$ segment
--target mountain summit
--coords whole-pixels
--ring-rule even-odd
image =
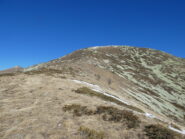
[[[185,131],[185,60],[160,51],[146,48],[142,48],[123,46],[107,46],[103,47],[92,47],[79,50],[60,58],[51,61],[26,68],[19,72],[11,75],[4,74],[0,75],[0,104],[2,104],[0,108],[1,113],[0,118],[1,123],[0,130],[0,137],[4,139],[19,137],[17,138],[57,138],[79,138],[100,139],[104,138],[127,139],[156,139],[154,138],[169,139],[183,138]]]

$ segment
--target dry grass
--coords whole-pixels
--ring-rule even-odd
[[[86,87],[81,87],[83,88],[80,88],[76,90],[74,90],[75,92],[79,94],[83,94],[91,96],[94,96],[102,99],[106,101],[112,102],[125,107],[138,112],[142,113],[144,112],[140,109],[136,107],[129,105],[128,105],[124,103],[109,96],[107,96],[101,93],[99,93]]]
[[[51,75],[56,73],[60,74],[63,74],[63,71],[61,70],[52,69],[44,68],[40,68],[42,69],[34,70],[33,70],[25,72],[24,73],[28,75],[42,74]]]
[[[94,111],[87,109],[87,107],[86,106],[82,106],[78,104],[73,104],[71,105],[65,105],[63,108],[63,109],[65,112],[69,111],[73,113],[75,117],[76,116],[91,115],[95,114],[94,113]]]
[[[177,129],[180,130],[181,130],[177,125],[173,124],[171,124],[172,127]]]
[[[97,130],[86,128],[88,127],[81,126],[79,129],[80,135],[86,139],[103,139],[105,137],[105,133],[101,131],[95,131]]]
[[[139,126],[140,122],[139,118],[131,112],[129,111],[124,110],[120,110],[116,108],[107,106],[98,106],[96,112],[98,114],[103,114],[102,118],[103,118],[104,121],[110,121],[117,122],[121,123],[120,122],[127,125],[128,128],[135,128]]]
[[[112,107],[100,106],[99,105],[95,111],[89,109],[85,106],[82,106],[78,104],[73,104],[71,105],[65,105],[63,108],[63,109],[65,112],[69,111],[73,113],[74,116],[93,115],[102,115],[102,119],[105,121],[113,122],[118,123],[122,123],[128,127],[129,128],[135,128],[139,126],[140,122],[139,118],[131,112],[129,111],[124,110],[120,110],[116,108]]]
[[[35,70],[33,70],[25,72],[24,73],[28,75],[43,74],[51,76],[57,74],[67,74],[67,73],[73,76],[74,77],[75,77],[75,73],[79,71],[73,69],[72,67],[67,67],[69,68],[64,68],[60,70],[47,68],[42,68]]]
[[[1,75],[0,73],[0,77],[9,76],[15,76],[17,74],[13,73],[2,73]]]
[[[102,77],[98,74],[95,74],[96,81],[97,79],[99,81],[101,78]]]
[[[160,125],[147,125],[149,126],[145,126],[144,132],[145,130],[146,134],[149,138],[150,139],[173,139],[180,138],[180,135],[177,134],[169,129],[164,127]]]

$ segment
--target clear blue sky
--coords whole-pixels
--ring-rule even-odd
[[[62,56],[78,49],[91,46],[112,45],[126,45],[152,48],[164,51],[180,57],[185,57],[185,0],[0,0],[0,69],[3,69],[17,65],[25,67],[35,64],[48,61]]]

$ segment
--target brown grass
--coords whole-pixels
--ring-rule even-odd
[[[96,113],[99,114],[103,114],[102,118],[103,118],[104,121],[108,121],[119,122],[126,124],[128,128],[134,128],[139,126],[140,122],[139,118],[131,112],[129,111],[124,110],[120,110],[114,107],[102,106],[98,106],[97,109]]]
[[[122,124],[127,125],[128,128],[134,128],[139,126],[140,122],[139,118],[131,112],[129,111],[124,110],[120,110],[114,107],[98,106],[96,110],[93,110],[95,111],[89,109],[85,106],[82,106],[78,104],[74,104],[70,105],[65,105],[63,108],[63,109],[65,112],[69,111],[73,113],[74,116],[93,115],[102,115],[102,119],[105,121],[120,123],[124,123]]]
[[[147,127],[146,125],[144,131],[146,132],[146,136],[150,137],[148,138],[151,139],[176,139],[177,137],[180,138],[180,136],[181,135],[177,134],[169,129],[160,125],[148,125]]]
[[[95,131],[97,130],[86,128],[88,127],[81,126],[79,129],[80,135],[84,137],[86,139],[103,139],[105,137],[105,133],[101,131]]]
[[[86,87],[81,87],[83,88],[80,88],[76,90],[74,90],[75,92],[79,94],[83,94],[91,96],[94,96],[102,99],[106,101],[112,102],[125,107],[141,113],[142,113],[144,112],[140,109],[136,107],[129,105],[126,104],[122,102],[111,97],[107,96],[103,94],[90,89]]]
[[[71,105],[65,105],[63,108],[63,109],[65,112],[69,111],[73,113],[75,117],[76,116],[89,115],[95,114],[94,113],[94,111],[87,109],[87,107],[86,106],[82,106],[78,104],[73,104]]]
[[[17,74],[13,73],[2,73],[1,75],[0,73],[0,77],[9,76],[15,76]]]
[[[79,71],[73,69],[72,67],[67,67],[69,68],[64,68],[60,70],[47,68],[42,68],[35,70],[24,72],[24,73],[28,75],[43,74],[51,76],[55,74],[65,74],[63,73],[67,74],[66,73],[73,75],[71,76],[75,76],[75,73]]]
[[[62,70],[50,69],[44,68],[40,68],[42,69],[35,70],[24,72],[24,73],[29,75],[42,74],[51,75],[55,73],[62,74],[63,74],[63,71]]]
[[[185,113],[185,107],[176,103],[172,103],[174,106],[184,111]]]

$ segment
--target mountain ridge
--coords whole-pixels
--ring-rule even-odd
[[[104,47],[93,47],[79,50],[60,58],[30,67],[24,69],[22,73],[18,73],[13,76],[9,76],[1,77],[4,91],[10,86],[16,94],[15,90],[26,90],[22,92],[23,96],[26,96],[30,93],[24,93],[32,91],[33,98],[40,98],[33,102],[32,101],[36,99],[30,99],[33,104],[28,108],[34,110],[41,109],[45,104],[44,111],[48,110],[47,106],[48,100],[52,100],[50,104],[56,107],[57,111],[55,109],[51,110],[54,114],[58,115],[59,111],[61,116],[67,118],[76,129],[78,125],[72,120],[76,120],[83,125],[87,122],[74,117],[72,118],[70,114],[63,113],[58,107],[59,105],[65,106],[64,110],[68,113],[68,109],[74,109],[74,115],[83,115],[88,119],[90,115],[93,120],[98,121],[92,117],[97,117],[98,109],[103,108],[98,105],[105,105],[108,107],[102,107],[108,111],[112,111],[114,109],[113,114],[121,113],[118,110],[111,108],[112,106],[117,108],[131,111],[138,116],[140,120],[142,120],[140,127],[142,129],[149,123],[156,123],[164,125],[169,129],[178,133],[184,134],[185,130],[185,92],[185,59],[179,58],[166,53],[151,49],[122,46],[108,46]],[[113,129],[118,128],[114,123],[105,126],[116,126],[111,128],[117,135],[111,132],[111,137],[116,138],[121,138],[121,131],[117,132]],[[132,138],[148,138],[144,134],[144,132],[136,128],[137,131]],[[103,110],[104,116],[104,121],[109,120],[109,113]],[[12,80],[11,83],[18,86],[15,86],[5,84],[6,80]],[[102,124],[103,125],[105,124],[98,120],[101,124],[93,124],[89,121],[93,125],[95,129]],[[131,132],[124,128],[123,127],[125,137],[128,136],[125,132]],[[37,118],[39,111],[35,111],[34,118]],[[73,131],[73,127],[70,127],[69,131]],[[105,132],[106,127],[102,126],[102,128]],[[72,132],[69,132],[71,139],[72,137]],[[49,116],[53,114],[45,112]],[[60,99],[60,104],[54,104],[59,101]],[[40,126],[45,123],[39,122]],[[47,93],[47,90],[54,93]],[[88,123],[87,126],[93,128]],[[61,136],[58,132],[56,136]],[[61,121],[65,123],[66,119]],[[142,137],[137,136],[140,133]],[[67,132],[64,128],[62,131]],[[4,93],[4,97],[8,98]],[[97,106],[97,110],[93,108]],[[159,128],[158,126],[151,127]],[[52,126],[53,122],[50,123]],[[120,130],[123,128],[119,127]]]

